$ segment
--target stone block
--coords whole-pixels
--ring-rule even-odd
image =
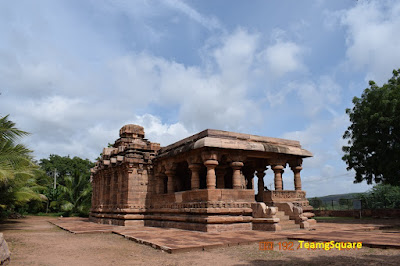
[[[279,224],[275,223],[271,224],[272,223],[253,223],[252,226],[252,230],[267,231],[278,231],[282,230],[281,226]]]
[[[310,212],[304,212],[303,215],[304,216],[310,219],[311,218],[315,216],[315,214]]]
[[[300,223],[300,228],[305,229],[310,227],[310,225],[308,221],[303,221],[301,222]]]
[[[252,216],[255,218],[274,218],[277,212],[277,208],[273,207],[266,206],[266,204],[264,203],[256,202],[258,203],[253,203],[251,204],[252,210]]]
[[[3,235],[3,233],[0,233],[0,265],[7,265],[10,263],[11,259],[11,253],[9,250],[7,243],[4,238]]]

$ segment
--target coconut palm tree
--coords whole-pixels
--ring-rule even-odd
[[[15,144],[16,140],[21,137],[29,134],[24,131],[17,129],[12,121],[8,120],[8,114],[7,116],[0,118],[0,182],[5,183],[10,180],[14,178],[17,173],[29,173],[30,168],[31,170],[32,162],[30,156],[31,151],[21,144]]]
[[[9,120],[8,115],[4,117],[0,117],[0,210],[10,209],[27,202],[31,200],[42,200],[43,196],[36,192],[39,187],[37,185],[35,176],[37,175],[38,167],[32,162],[31,151],[21,144],[16,144],[17,140],[22,137],[28,135],[28,133],[15,127],[15,123]]]
[[[86,175],[75,170],[72,175],[66,176],[64,179],[65,185],[59,185],[61,192],[60,198],[62,199],[61,204],[61,209],[68,214],[72,214],[87,215],[90,209],[91,201],[91,195],[92,189],[91,185],[90,180]]]

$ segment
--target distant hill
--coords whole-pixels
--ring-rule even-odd
[[[340,198],[347,199],[358,198],[357,195],[361,193],[347,193],[345,194],[341,194],[329,195],[321,197],[316,197],[322,200],[322,202],[326,203],[334,201],[338,202]],[[308,200],[310,199],[309,197]]]

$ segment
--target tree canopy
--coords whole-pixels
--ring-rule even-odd
[[[369,192],[361,194],[360,197],[363,203],[363,208],[366,209],[393,208],[400,208],[400,186],[393,186],[384,184],[380,184],[374,186]]]
[[[68,156],[62,156],[51,154],[48,159],[41,159],[39,164],[44,171],[45,171],[48,176],[52,177],[55,170],[57,175],[57,182],[62,185],[66,185],[64,180],[66,176],[72,176],[76,171],[81,173],[88,180],[90,176],[90,168],[94,167],[94,163],[87,159],[83,159],[79,157],[75,157],[71,158]]]
[[[355,170],[355,183],[359,183],[365,180],[368,184],[377,183],[396,185],[400,185],[400,78],[400,70],[393,70],[393,76],[387,83],[380,87],[373,81],[369,81],[369,88],[366,88],[360,98],[354,96],[353,100],[354,108],[345,110],[349,116],[351,124],[345,132],[343,138],[348,140],[348,145],[342,148],[345,154],[342,159],[347,163],[347,170]]]
[[[29,134],[17,128],[15,123],[6,116],[0,118],[0,219],[15,213],[34,213],[47,211],[57,212],[61,212],[65,215],[88,215],[91,204],[91,194],[92,190],[90,180],[90,169],[94,166],[93,162],[76,157],[71,158],[68,156],[50,155],[49,159],[40,159],[40,165],[42,169],[33,161],[30,150],[22,144],[16,143],[20,138]],[[57,172],[57,188],[54,188],[54,183],[53,174]]]
[[[30,201],[42,201],[46,197],[39,193],[44,188],[37,183],[37,178],[40,177],[41,173],[37,166],[32,162],[31,151],[21,144],[16,143],[19,138],[28,134],[28,133],[18,129],[14,123],[6,116],[0,118],[0,217],[7,215],[8,212],[13,212],[16,207],[21,206]]]
[[[48,159],[41,159],[39,163],[42,170],[46,172],[51,181],[47,184],[47,188],[45,194],[49,201],[49,211],[56,212],[64,212],[64,215],[76,214],[83,215],[87,215],[89,212],[91,204],[91,197],[90,168],[94,167],[94,163],[87,159],[83,159],[79,157],[60,156],[60,155],[51,154]],[[57,179],[57,186],[54,190],[54,181],[53,177],[56,172]]]

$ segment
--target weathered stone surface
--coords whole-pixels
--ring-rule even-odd
[[[0,233],[0,265],[8,265],[10,262],[11,258],[11,254],[8,247],[7,243],[4,238],[3,235],[3,233]]]
[[[303,149],[298,141],[264,137],[225,131],[208,129],[163,148],[157,143],[153,143],[145,139],[144,127],[136,125],[124,125],[120,131],[120,136],[111,147],[104,148],[102,156],[91,171],[93,191],[92,205],[90,220],[99,223],[121,225],[146,225],[204,231],[247,230],[279,230],[283,224],[293,225],[289,218],[293,219],[304,227],[307,217],[303,216],[301,207],[308,207],[308,202],[305,198],[305,192],[301,190],[300,172],[303,158],[313,156],[310,152]],[[254,187],[254,172],[263,180],[267,166],[274,170],[275,191],[262,191],[264,182],[259,182],[259,191],[258,200],[263,203],[255,202]],[[283,190],[283,169],[289,164],[294,174],[296,190]],[[277,217],[278,210],[274,206],[280,202],[292,204],[290,213],[285,216],[283,212]]]
[[[170,156],[193,149],[199,149],[205,147],[209,147],[252,151],[269,152],[295,155],[303,157],[311,157],[312,153],[306,150],[302,149],[300,143],[296,141],[274,138],[258,136],[218,130],[208,129],[170,145],[165,147],[160,150],[159,156]]]

